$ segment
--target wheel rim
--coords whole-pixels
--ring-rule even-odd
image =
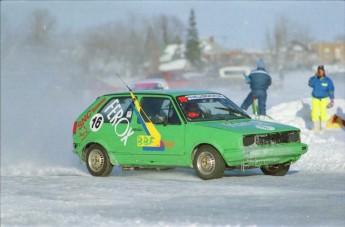
[[[215,157],[209,152],[204,152],[200,154],[197,160],[197,166],[199,171],[204,175],[208,175],[212,174],[215,169],[216,164]]]
[[[97,149],[95,149],[91,151],[89,155],[88,162],[90,169],[95,172],[98,172],[103,168],[104,164],[104,157],[101,151]]]

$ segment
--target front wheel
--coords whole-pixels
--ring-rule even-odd
[[[223,176],[225,168],[225,163],[222,157],[217,150],[210,146],[201,146],[197,151],[194,158],[193,163],[194,168],[196,172],[200,178],[206,180],[220,178]]]
[[[108,176],[112,172],[113,166],[110,161],[109,157],[105,149],[101,146],[97,144],[91,146],[87,149],[86,162],[87,168],[91,175],[96,176]]]
[[[266,175],[279,176],[284,176],[288,171],[290,167],[290,164],[275,164],[277,165],[265,166],[261,166],[260,168],[262,172]]]

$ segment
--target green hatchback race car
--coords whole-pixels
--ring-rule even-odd
[[[300,129],[290,126],[276,123],[253,120],[243,110],[222,94],[210,91],[174,90],[153,90],[149,91],[125,92],[105,95],[97,98],[75,121],[73,129],[73,141],[74,151],[86,165],[91,175],[96,176],[109,176],[114,166],[120,166],[123,170],[149,168],[170,168],[179,167],[194,168],[198,176],[204,180],[219,178],[223,176],[225,169],[237,169],[260,168],[265,175],[284,176],[288,171],[291,163],[296,162],[307,150],[308,146],[300,141]]]

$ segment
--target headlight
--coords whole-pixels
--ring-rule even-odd
[[[249,146],[254,144],[255,142],[255,135],[247,135],[243,137],[243,145],[245,146]]]
[[[293,131],[289,133],[288,137],[288,141],[291,142],[300,142],[300,133],[297,131]]]

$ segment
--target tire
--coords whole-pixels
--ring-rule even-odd
[[[193,164],[195,170],[198,176],[202,179],[206,180],[220,178],[223,176],[225,169],[225,163],[222,157],[217,150],[210,146],[201,146],[197,151],[194,157]]]
[[[282,176],[286,175],[290,167],[290,166],[289,162],[288,164],[280,164],[269,166],[261,166],[260,168],[262,172],[266,175],[278,176]]]
[[[86,162],[87,168],[90,174],[94,176],[109,176],[112,171],[113,167],[113,166],[110,161],[109,157],[105,149],[101,146],[97,144],[93,145],[92,145],[87,149],[86,154]]]

